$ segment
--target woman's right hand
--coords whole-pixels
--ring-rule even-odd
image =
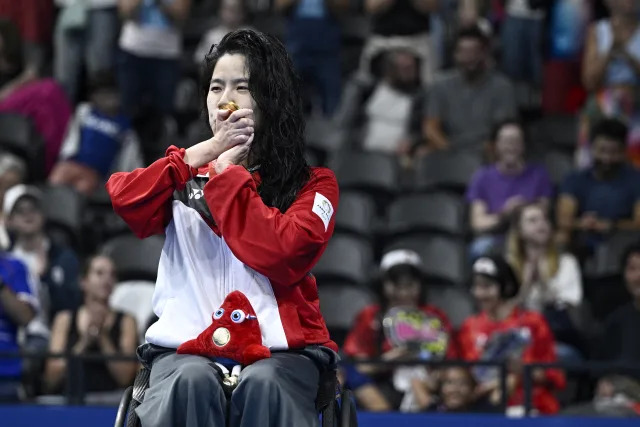
[[[254,125],[253,110],[249,109],[240,109],[231,113],[229,110],[218,110],[215,125],[214,134],[212,141],[214,145],[214,149],[218,156],[235,146],[247,143],[254,133]]]

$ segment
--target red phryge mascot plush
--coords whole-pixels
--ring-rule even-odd
[[[265,358],[269,358],[271,354],[269,349],[261,344],[262,339],[258,321],[255,312],[246,296],[239,291],[232,291],[225,299],[222,305],[212,316],[212,324],[197,337],[182,344],[177,348],[177,353],[198,355],[231,359],[244,366],[248,365]]]

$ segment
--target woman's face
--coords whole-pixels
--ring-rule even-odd
[[[421,282],[418,278],[406,276],[395,282],[388,280],[383,283],[385,297],[390,306],[415,306],[419,305],[420,291]]]
[[[98,256],[93,259],[86,276],[83,280],[83,288],[85,293],[93,298],[104,301],[108,301],[116,281],[115,268],[113,262],[110,258],[103,256]]]
[[[539,206],[526,206],[521,214],[519,227],[521,236],[524,242],[543,246],[548,244],[551,238],[551,225],[544,210]]]
[[[207,106],[209,123],[214,135],[216,131],[218,123],[218,107],[232,101],[236,103],[240,109],[253,109],[256,116],[256,104],[249,90],[249,75],[245,56],[240,54],[224,54],[217,62],[212,74],[207,99]]]
[[[524,154],[524,136],[520,127],[516,125],[510,124],[502,127],[499,131],[495,143],[496,157],[499,163],[500,162],[511,164],[522,161]]]
[[[472,402],[473,382],[468,371],[460,367],[452,367],[446,369],[443,374],[441,390],[441,396],[444,406],[451,411],[460,411],[466,408]]]
[[[483,275],[475,274],[473,278],[472,293],[481,311],[486,312],[493,312],[500,305],[500,292],[498,283]]]

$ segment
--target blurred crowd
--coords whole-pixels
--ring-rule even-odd
[[[228,31],[250,27],[276,35],[285,43],[301,79],[306,111],[309,164],[334,168],[342,190],[334,237],[316,270],[322,311],[345,359],[339,375],[355,391],[361,409],[447,412],[508,410],[517,414],[524,402],[524,365],[531,363],[578,363],[595,360],[633,365],[640,362],[640,177],[640,3],[636,0],[61,0],[0,0],[0,352],[24,350],[83,355],[133,355],[154,317],[150,307],[161,238],[138,243],[112,211],[103,184],[110,173],[145,166],[163,155],[169,145],[188,147],[210,136],[202,112],[200,62]],[[615,370],[571,375],[560,368],[531,370],[533,406],[538,413],[640,415],[640,373]],[[51,403],[74,387],[67,358],[20,360],[0,357],[0,401],[33,400]],[[79,381],[89,400],[112,402],[134,378],[138,363],[124,360],[84,360]],[[495,369],[456,367],[436,369],[397,362],[445,359],[507,363],[506,391]],[[366,363],[377,358],[397,363],[392,367]]]

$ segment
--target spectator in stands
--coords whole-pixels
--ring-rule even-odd
[[[194,53],[194,62],[199,66],[201,65],[204,57],[210,50],[212,45],[218,44],[227,33],[240,29],[249,28],[249,12],[246,0],[221,0],[218,12],[219,18],[219,24],[208,30],[202,37]]]
[[[79,104],[67,134],[60,156],[60,160],[56,165],[49,178],[49,182],[54,185],[67,185],[84,195],[89,196],[102,184],[114,169],[118,171],[130,171],[143,165],[139,142],[128,115],[122,111],[120,96],[115,79],[110,72],[95,74],[91,80],[91,102]]]
[[[640,175],[638,171],[626,164],[625,155],[627,128],[623,123],[615,119],[604,119],[595,126],[592,133],[593,138],[591,148],[594,164],[586,170],[574,172],[567,177],[561,187],[556,209],[560,243],[567,245],[572,242],[572,233],[580,232],[581,241],[576,245],[590,253],[606,234],[614,230],[640,230]]]
[[[173,113],[175,91],[178,83],[182,50],[182,41],[181,26],[189,16],[191,0],[118,0],[118,9],[123,22],[119,43],[121,54],[119,61],[119,83],[121,88],[124,108],[127,113],[134,116],[148,109],[165,117]]]
[[[340,61],[341,43],[341,36],[340,25],[336,18],[348,8],[349,2],[344,0],[276,0],[275,5],[277,10],[285,14],[287,19],[285,42],[288,51],[292,58],[295,67],[302,79],[310,101],[314,100],[313,95],[318,96],[321,101],[322,111],[325,117],[331,117],[339,105],[341,89],[341,65]]]
[[[623,258],[623,268],[625,284],[630,296],[629,302],[616,310],[606,319],[601,341],[597,348],[597,356],[606,360],[636,364],[640,363],[640,341],[637,337],[640,329],[640,244],[634,244],[627,249]]]
[[[563,411],[562,415],[569,415],[585,417],[636,417],[640,416],[640,383],[636,380],[632,378],[620,375],[609,375],[599,380],[593,400],[590,402],[572,406]]]
[[[493,165],[484,167],[475,173],[470,182],[467,193],[467,199],[470,204],[470,224],[475,237],[470,248],[470,256],[472,260],[486,253],[501,243],[513,213],[526,203],[537,202],[546,206],[553,195],[553,189],[549,175],[543,167],[527,162],[525,156],[525,140],[522,125],[516,120],[508,119],[501,122],[495,127],[491,140],[490,150],[495,161]]]
[[[547,214],[547,207],[537,203],[531,203],[517,210],[513,220],[506,246],[506,257],[513,268],[521,285],[518,298],[525,308],[542,313],[548,322],[557,341],[556,350],[560,359],[566,360],[581,359],[580,355],[576,351],[576,346],[581,345],[577,319],[577,310],[582,302],[583,295],[581,271],[578,261],[572,254],[560,251],[554,240],[553,229]]]
[[[55,49],[54,64],[54,73],[56,78],[65,89],[68,96],[74,103],[79,100],[81,77],[84,68],[87,76],[91,76],[103,70],[114,71],[120,22],[118,17],[117,0],[55,0],[61,8],[57,19],[54,44]]]
[[[45,230],[45,217],[42,204],[42,195],[36,188],[21,184],[13,187],[5,193],[3,208],[9,231],[14,237],[14,244],[12,250],[12,254],[25,263],[34,281],[38,287],[41,309],[39,318],[30,324],[28,330],[31,334],[44,336],[48,336],[48,328],[53,318],[59,311],[75,309],[79,302],[79,292],[78,283],[79,263],[76,255],[72,249],[50,239]]]
[[[457,357],[457,343],[453,338],[447,316],[436,307],[422,304],[425,289],[421,267],[422,262],[418,254],[409,250],[400,249],[390,251],[383,256],[380,267],[382,276],[380,282],[381,303],[366,307],[359,314],[352,329],[346,338],[343,350],[348,357],[364,359],[378,357],[384,360],[416,359],[418,355],[406,346],[394,346],[383,329],[383,319],[395,308],[402,307],[406,309],[414,308],[439,321],[442,330],[449,334],[448,348],[444,349],[442,356],[453,358]],[[423,382],[433,383],[433,378],[429,379],[429,374],[423,368],[413,369],[398,368],[391,371],[385,367],[359,364],[354,367],[358,374],[356,382],[352,376],[347,375],[347,383],[367,384],[374,383],[381,389],[391,408],[412,411],[419,410],[415,397],[415,389],[420,388],[421,395],[425,393]]]
[[[480,257],[473,265],[473,277],[472,292],[481,312],[465,320],[459,332],[459,341],[462,358],[466,360],[500,360],[508,362],[509,370],[507,377],[508,406],[523,406],[524,392],[522,385],[522,364],[527,363],[556,361],[554,346],[554,338],[547,322],[541,314],[518,307],[514,298],[518,293],[520,285],[514,271],[501,255],[493,255]],[[551,392],[552,388],[563,388],[566,380],[560,371],[536,369],[531,376],[534,382],[533,397],[533,405],[540,413],[549,414],[558,412],[559,404]],[[477,391],[478,396],[488,396],[491,404],[498,404],[502,398],[499,377],[493,369],[476,369],[475,374],[479,385]]]
[[[17,28],[17,37],[25,42],[20,44],[19,50],[12,51],[24,59],[24,67],[14,77],[10,82],[3,82],[0,86],[0,100],[4,98],[19,87],[33,81],[39,77],[45,64],[51,40],[54,9],[52,0],[0,0],[0,19],[13,23]],[[6,49],[7,45],[1,48]]]
[[[27,176],[27,168],[25,163],[21,158],[9,153],[0,153],[0,246],[0,250],[8,250],[11,245],[10,238],[6,229],[6,219],[4,215],[4,211],[1,209],[1,205],[4,200],[4,196],[9,189],[16,185],[23,183]]]
[[[71,107],[61,87],[53,79],[33,79],[16,85],[14,79],[25,71],[26,66],[22,55],[22,40],[16,26],[8,21],[0,20],[0,92],[4,95],[0,97],[0,113],[13,113],[22,115],[31,119],[45,143],[45,172],[48,173],[52,169],[60,149],[71,113]]]
[[[442,370],[438,383],[437,393],[433,399],[429,394],[419,395],[420,404],[429,412],[479,413],[498,412],[498,407],[490,404],[485,398],[477,399],[474,393],[477,386],[475,379],[470,371],[464,367],[447,367]]]
[[[67,352],[76,355],[100,354],[105,356],[120,355],[129,355],[133,357],[138,343],[135,319],[130,315],[110,310],[109,299],[116,281],[115,267],[111,259],[102,255],[89,257],[82,275],[82,287],[84,294],[84,303],[76,310],[69,310],[58,313],[53,324],[50,351],[54,353]],[[110,361],[95,360],[84,362],[85,391],[91,392],[111,391],[124,388],[132,383],[138,366],[136,361]],[[49,391],[54,392],[62,390],[67,369],[67,359],[48,359],[45,374],[45,382]]]
[[[365,5],[365,12],[371,16],[372,26],[372,33],[367,40],[361,54],[360,67],[361,74],[367,76],[376,71],[372,70],[372,62],[375,57],[386,50],[399,48],[408,49],[420,58],[421,72],[421,83],[425,85],[431,83],[435,72],[440,66],[434,44],[430,36],[431,14],[437,10],[438,0],[366,0]]]
[[[589,141],[595,138],[591,126],[606,117],[616,117],[626,121],[631,130],[626,137],[626,148],[631,161],[635,166],[640,166],[640,106],[637,94],[637,86],[640,82],[640,4],[633,0],[613,0],[605,3],[609,7],[610,16],[592,24],[587,36],[586,46],[582,63],[582,78],[585,88],[592,94],[581,117],[578,151],[578,166],[583,167],[590,166],[593,160],[589,148]]]
[[[27,270],[23,263],[2,252],[0,256],[0,352],[15,352],[19,351],[18,336],[18,328],[26,326],[34,317],[39,307],[34,288],[30,282]],[[22,363],[20,358],[11,359],[4,358],[0,360],[0,402],[15,402],[19,400],[18,392],[20,385],[22,370]]]
[[[424,150],[425,146],[420,144],[420,126],[421,104],[424,94],[419,85],[418,61],[414,54],[406,50],[399,49],[386,52],[384,56],[384,77],[374,85],[362,85],[360,90],[354,91],[343,98],[338,119],[341,126],[348,130],[355,130],[358,135],[348,139],[361,139],[355,143],[365,150],[396,154],[406,158],[417,152]],[[359,82],[354,80],[350,83],[355,87]]]
[[[460,30],[457,38],[455,52],[456,69],[445,74],[429,88],[427,110],[423,122],[423,134],[432,150],[463,150],[481,153],[490,136],[491,130],[498,122],[517,115],[515,96],[512,85],[504,76],[490,67],[489,40],[478,27]]]

